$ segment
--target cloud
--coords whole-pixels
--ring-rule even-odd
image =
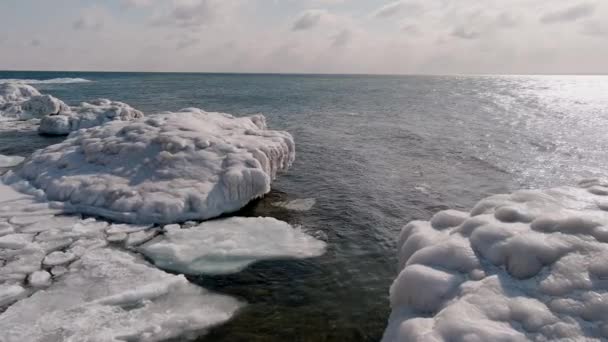
[[[100,30],[104,25],[109,15],[105,9],[97,6],[93,6],[82,10],[80,17],[73,22],[72,25],[73,29],[78,30]]]
[[[308,10],[301,13],[295,20],[292,26],[292,31],[305,30],[311,29],[316,26],[321,22],[322,18],[328,15],[327,11],[323,10]]]
[[[603,22],[595,21],[591,21],[593,22],[586,22],[581,31],[581,32],[585,35],[596,37],[608,37],[608,25],[607,25]]]
[[[33,47],[37,47],[41,46],[41,42],[40,40],[35,38],[36,39],[32,39],[29,43],[29,45]]]
[[[452,30],[451,34],[452,36],[464,39],[470,40],[479,38],[481,34],[477,31],[470,27],[461,26],[457,26]]]
[[[186,36],[179,40],[176,45],[176,49],[181,50],[188,48],[197,44],[200,43],[200,38],[196,37],[190,37]]]
[[[157,25],[163,25],[183,27],[194,27],[203,26],[222,16],[223,12],[231,2],[230,0],[173,0],[168,12],[158,15],[152,20],[152,24]]]
[[[540,21],[545,24],[549,24],[561,22],[566,22],[575,21],[593,15],[595,10],[595,5],[591,3],[583,3],[556,11],[547,13],[541,17]]]
[[[394,15],[398,13],[404,6],[404,2],[402,1],[397,1],[395,2],[389,3],[381,7],[377,10],[374,12],[373,16],[378,17],[389,17]]]
[[[346,29],[344,29],[334,36],[332,40],[332,47],[342,47],[348,44],[352,39],[353,34],[350,30]]]
[[[153,2],[152,0],[123,0],[123,3],[125,7],[130,8],[140,8],[144,7],[151,6]]]

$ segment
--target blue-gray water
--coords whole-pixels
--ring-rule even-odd
[[[310,260],[261,262],[238,274],[228,276],[190,278],[208,288],[247,300],[249,306],[230,322],[211,331],[202,341],[377,341],[381,337],[389,311],[388,289],[396,271],[394,241],[401,227],[412,219],[427,219],[437,210],[448,208],[468,209],[486,195],[522,188],[573,184],[582,178],[600,175],[608,164],[608,139],[603,138],[608,130],[608,76],[383,76],[267,75],[201,74],[0,72],[0,78],[39,79],[78,77],[94,81],[89,83],[57,84],[38,84],[34,86],[71,104],[100,97],[126,102],[146,113],[192,107],[241,115],[265,113],[271,128],[288,130],[294,135],[297,145],[297,160],[292,169],[274,184],[272,193],[243,210],[240,214],[274,216],[326,236],[330,248],[324,256]],[[28,154],[34,149],[58,141],[31,133],[0,133],[0,154]],[[315,197],[317,205],[309,212],[294,212],[272,207],[272,201]]]

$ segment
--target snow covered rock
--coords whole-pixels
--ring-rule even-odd
[[[192,334],[201,335],[205,329],[228,320],[242,304],[229,297],[211,293],[191,284],[182,276],[174,276],[148,266],[144,261],[128,253],[104,248],[90,251],[67,273],[56,279],[54,283],[44,291],[39,291],[9,307],[0,317],[1,340],[5,342],[42,341],[157,341],[186,337]],[[23,289],[16,286],[5,289],[0,286],[0,301],[13,301],[15,297],[22,295]]]
[[[154,261],[155,265],[165,269],[193,275],[202,274],[223,274],[239,272],[250,264],[260,260],[283,258],[307,258],[322,255],[325,250],[325,243],[316,239],[293,227],[287,223],[273,218],[254,218],[235,217],[227,219],[217,220],[204,222],[198,226],[186,229],[170,229],[162,236],[142,246],[140,251]]]
[[[20,156],[10,156],[0,155],[0,168],[2,168],[13,167],[19,164],[25,160],[25,158]]]
[[[608,219],[607,192],[599,191],[608,187],[604,182],[588,180],[579,187],[564,187],[541,191],[519,191],[509,195],[492,196],[479,202],[468,215],[454,211],[438,213],[431,222],[414,221],[404,227],[398,241],[400,273],[391,287],[390,298],[393,311],[383,341],[522,341],[575,340],[598,341],[608,339]]]
[[[131,122],[115,121],[93,128],[76,132],[63,142],[35,152],[16,173],[5,174],[4,181],[13,183],[25,180],[33,187],[43,192],[49,200],[64,202],[66,208],[74,212],[90,214],[130,223],[168,223],[207,219],[240,209],[250,201],[267,193],[278,172],[288,169],[295,158],[295,146],[291,135],[286,132],[267,130],[264,117],[260,115],[238,118],[226,114],[205,112],[198,109],[186,109],[180,112],[158,114]]]
[[[19,83],[6,83],[0,85],[0,120],[27,120],[42,117],[46,115],[63,113],[70,110],[68,106],[60,100],[48,95],[42,95],[34,88],[28,85]]]
[[[71,111],[64,111],[54,115],[48,115],[42,118],[39,128],[39,132],[43,134],[56,135],[67,135],[71,132],[76,130],[98,126],[110,121],[130,121],[144,117],[143,113],[124,103],[105,99],[98,99],[89,103],[85,102],[75,107],[71,107]]]

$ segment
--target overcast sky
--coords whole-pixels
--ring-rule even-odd
[[[424,0],[384,1],[380,0],[0,0],[0,69],[143,71],[355,73],[424,74],[497,73],[608,73],[608,0]]]

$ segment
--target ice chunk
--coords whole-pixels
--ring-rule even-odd
[[[3,342],[40,341],[158,341],[203,333],[205,329],[228,320],[242,304],[232,298],[207,292],[199,287],[189,284],[183,276],[174,276],[148,266],[144,261],[128,253],[106,249],[97,249],[89,252],[74,266],[72,271],[56,279],[50,287],[14,304],[0,315],[0,328]],[[23,288],[15,287],[9,291],[0,290],[0,299],[3,293],[10,293],[5,298],[13,298],[23,292]]]
[[[0,284],[0,308],[7,305],[11,304],[25,296],[27,292],[24,288],[18,285],[12,284]]]
[[[313,198],[309,198],[307,199],[297,199],[289,201],[285,201],[277,202],[273,203],[274,206],[281,207],[289,210],[298,211],[310,211],[317,201]]]
[[[78,106],[72,107],[70,111],[64,111],[56,115],[49,115],[42,118],[39,128],[39,132],[43,134],[56,135],[67,135],[71,132],[76,130],[98,126],[110,121],[129,121],[144,117],[143,113],[122,102],[113,101],[106,99],[98,99],[89,103],[85,102]]]
[[[204,222],[198,226],[187,229],[175,230],[169,230],[165,235],[146,244],[139,248],[143,253],[154,261],[156,265],[162,268],[188,274],[221,274],[237,272],[243,269],[253,262],[260,260],[282,258],[306,258],[322,255],[325,250],[325,243],[310,236],[284,222],[271,218],[251,218],[236,217],[232,218]]]
[[[29,284],[36,288],[40,288],[47,287],[51,285],[51,275],[46,271],[37,271],[29,275]]]
[[[159,114],[132,122],[114,121],[101,126],[76,132],[63,142],[35,152],[16,173],[3,179],[12,182],[27,180],[34,187],[41,190],[50,200],[65,202],[67,210],[95,215],[130,223],[169,223],[207,219],[240,209],[250,201],[269,192],[271,182],[279,172],[288,169],[295,157],[295,148],[292,136],[285,132],[267,130],[264,117],[260,115],[238,118],[226,114],[205,112],[198,109],[188,109],[180,112]]]
[[[2,168],[13,167],[19,164],[25,160],[25,158],[20,156],[10,156],[0,155],[0,168]]]
[[[28,85],[20,83],[0,83],[0,120],[25,120],[42,117],[46,115],[56,114],[69,111],[69,107],[60,100],[48,95],[42,95],[34,88]]]
[[[608,339],[608,294],[608,267],[605,262],[608,258],[608,212],[599,205],[605,197],[603,186],[594,180],[581,183],[582,188],[565,187],[539,191],[518,191],[512,194],[492,196],[479,202],[469,215],[453,211],[440,212],[429,222],[416,221],[405,226],[399,238],[399,274],[390,290],[391,305],[393,310],[383,341],[516,341],[583,340],[598,341]]]
[[[73,261],[77,258],[73,253],[67,252],[56,251],[47,255],[43,261],[44,266],[55,266],[64,265],[69,263]]]

